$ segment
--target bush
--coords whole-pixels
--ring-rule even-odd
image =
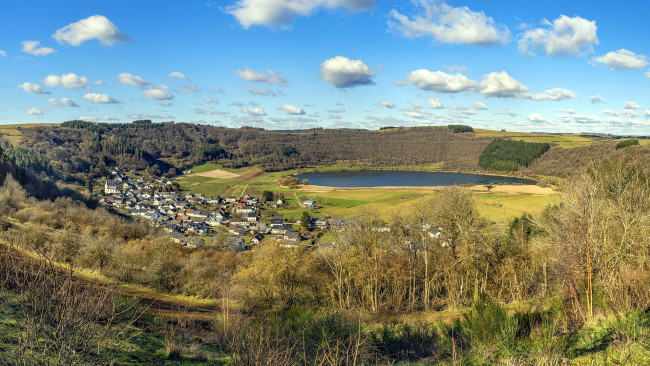
[[[629,139],[621,141],[616,145],[616,149],[619,149],[631,146],[638,145],[639,145],[639,140],[637,139]]]
[[[474,132],[473,128],[471,126],[463,125],[448,125],[447,127],[455,133],[461,133]]]

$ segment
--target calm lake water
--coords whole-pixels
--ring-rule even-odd
[[[401,171],[387,171],[367,170],[365,171],[344,171],[322,172],[307,173],[298,175],[299,179],[308,179],[310,184],[314,185],[336,187],[371,187],[394,186],[441,186],[471,184],[475,185],[494,184],[499,183],[511,184],[515,183],[524,184],[535,184],[535,181],[520,178],[474,174],[445,172]]]

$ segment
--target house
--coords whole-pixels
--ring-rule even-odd
[[[245,243],[243,239],[239,237],[227,237],[225,241],[225,249],[237,252],[241,252],[245,250]]]
[[[316,203],[314,201],[310,200],[304,200],[303,203],[303,205],[311,208],[316,208]]]
[[[237,201],[237,197],[233,196],[227,196],[225,199],[226,203],[235,203]]]
[[[237,206],[235,210],[236,213],[245,214],[255,212],[255,207],[247,205],[243,205],[245,206]]]
[[[255,212],[251,212],[251,213],[246,214],[245,219],[249,222],[256,222],[258,221],[258,217],[256,213]]]
[[[188,237],[186,246],[193,248],[197,248],[202,247],[205,243],[202,238],[198,237],[190,236],[192,237]]]
[[[105,194],[109,195],[111,194],[115,194],[119,193],[119,191],[117,185],[109,185],[106,181],[104,190]]]
[[[327,229],[327,222],[325,219],[321,218],[317,218],[314,220],[314,224],[317,228],[322,230]]]
[[[251,244],[259,244],[264,238],[264,236],[260,234],[258,234],[254,236],[253,237],[251,240]]]
[[[172,232],[170,236],[171,240],[175,242],[180,244],[183,240],[185,237],[185,235],[179,232]]]

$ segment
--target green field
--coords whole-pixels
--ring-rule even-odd
[[[543,142],[557,145],[562,148],[572,148],[591,145],[595,140],[583,136],[572,134],[552,134],[530,133],[498,131],[475,129],[475,136],[480,137],[508,137],[514,140],[519,140],[527,142]]]
[[[242,195],[246,186],[246,193],[259,197],[263,191],[267,190],[284,194],[286,206],[275,210],[291,220],[299,219],[306,208],[302,207],[301,202],[308,199],[317,202],[319,208],[311,212],[313,216],[355,217],[367,212],[376,212],[386,220],[395,214],[414,209],[417,202],[435,196],[435,191],[429,188],[412,187],[400,189],[343,189],[325,190],[319,187],[304,186],[294,190],[279,186],[275,181],[281,176],[316,170],[320,171],[339,170],[347,168],[341,165],[268,173],[261,176],[257,168],[223,169],[219,164],[209,163],[189,169],[193,172],[206,172],[216,169],[224,170],[241,175],[239,179],[222,179],[197,176],[183,176],[177,179],[182,188],[196,194],[212,196]],[[548,204],[557,204],[560,200],[560,195],[513,194],[476,192],[475,195],[480,213],[487,219],[493,222],[506,222],[525,213],[530,214],[539,214]]]

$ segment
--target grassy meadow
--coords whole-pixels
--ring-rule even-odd
[[[435,190],[427,187],[383,188],[358,188],[352,189],[323,187],[307,185],[291,189],[279,186],[276,181],[279,177],[289,174],[296,174],[317,169],[305,169],[268,173],[262,173],[258,168],[224,169],[219,164],[207,163],[189,169],[191,173],[176,179],[182,188],[196,194],[212,196],[242,195],[246,193],[259,197],[263,191],[268,190],[284,194],[286,203],[285,208],[275,210],[290,219],[299,219],[304,209],[301,205],[302,200],[312,200],[318,203],[319,208],[313,212],[314,216],[354,217],[366,212],[377,212],[386,220],[395,214],[413,208],[416,203],[435,196]],[[530,214],[539,214],[547,205],[559,203],[560,196],[556,194],[543,194],[509,193],[480,191],[474,193],[481,215],[493,222],[506,222],[525,213]],[[239,178],[212,178],[193,174],[210,172],[216,169],[238,174]],[[345,166],[337,166],[318,167],[317,171],[326,171],[346,169]],[[356,166],[351,169],[361,169],[365,168]],[[433,170],[435,167],[424,167]]]

